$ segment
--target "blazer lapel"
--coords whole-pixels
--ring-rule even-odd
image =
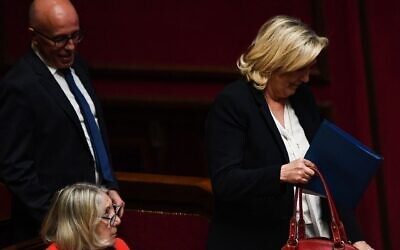
[[[90,84],[90,80],[89,77],[86,72],[82,67],[80,67],[75,63],[73,67],[75,71],[75,72],[81,81],[83,85],[88,93],[94,104],[99,127],[103,135],[104,135],[103,130],[104,130],[103,126],[103,122],[99,122],[102,118],[100,103],[100,102],[97,97],[94,90],[93,85]]]
[[[55,79],[51,74],[46,65],[39,59],[32,49],[27,59],[29,60],[35,72],[40,78],[40,82],[44,88],[48,91],[51,97],[55,100],[58,105],[70,119],[71,121],[82,134],[84,134],[78,117],[75,111],[59,85]]]
[[[95,105],[97,109],[97,101],[95,100],[95,96],[93,88],[91,87],[90,80],[86,73],[82,68],[75,64],[74,63],[73,67],[77,76],[78,76],[86,90],[91,98],[95,104]]]
[[[304,99],[299,95],[294,95],[290,97],[290,102],[299,120],[299,122],[302,127],[309,142],[310,143],[315,133],[318,128],[313,121],[311,114],[312,111],[304,105]],[[306,86],[300,86],[299,88],[302,88]],[[298,89],[297,91],[301,91],[302,90]]]
[[[264,97],[264,95],[262,91],[258,90],[255,88],[250,84],[248,85],[254,97],[255,97],[256,103],[259,108],[259,110],[262,114],[265,119],[266,123],[278,146],[284,156],[286,162],[289,162],[289,158],[285,146],[278,129],[274,121],[268,106]]]

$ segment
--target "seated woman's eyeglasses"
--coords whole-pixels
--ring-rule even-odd
[[[48,40],[53,42],[55,48],[62,48],[66,46],[70,39],[71,40],[72,40],[74,44],[78,44],[79,43],[83,40],[84,36],[83,32],[80,30],[77,31],[69,35],[62,35],[51,37],[41,32],[40,32],[32,27],[30,27],[31,31],[47,39]]]
[[[105,216],[105,215],[100,218],[108,220],[108,224],[111,228],[111,226],[115,226],[116,222],[116,218],[117,216],[120,217],[120,210],[121,206],[114,204],[113,205],[114,213],[111,217],[107,216]]]

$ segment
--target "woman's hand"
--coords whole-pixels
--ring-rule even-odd
[[[353,246],[360,250],[374,250],[369,244],[364,241],[358,241],[354,243]]]
[[[113,203],[114,204],[120,207],[119,217],[122,217],[124,212],[125,202],[122,200],[117,191],[113,190],[108,190],[108,194],[111,199]]]
[[[303,184],[308,183],[308,182],[314,174],[314,171],[309,167],[316,167],[315,164],[308,160],[304,159],[298,159],[296,160],[284,165],[282,165],[280,175],[280,179],[282,182],[286,182],[294,184]]]

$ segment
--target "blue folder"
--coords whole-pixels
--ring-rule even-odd
[[[324,120],[313,139],[307,152],[305,158],[315,163],[323,175],[328,185],[328,187],[336,203],[340,204],[347,207],[355,208],[383,159],[380,155],[377,154],[350,135],[328,121]],[[306,193],[308,189],[321,195],[326,195],[322,183],[318,177],[314,176],[304,187]]]

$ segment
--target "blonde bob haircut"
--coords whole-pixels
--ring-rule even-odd
[[[107,191],[106,189],[90,184],[82,183],[78,183],[64,188],[55,194],[49,211],[42,225],[41,235],[46,243],[55,243],[58,249],[63,250],[72,250],[81,249],[85,250],[94,249],[104,249],[110,244],[100,239],[96,232],[96,227],[101,221],[101,216],[104,215],[103,201]]]
[[[283,73],[295,71],[308,65],[314,61],[324,47],[328,46],[328,39],[324,37],[319,36],[306,25],[299,20],[286,16],[277,16],[270,19],[262,25],[256,37],[246,52],[241,55],[237,62],[237,65],[241,73],[246,76],[248,81],[253,81],[254,87],[260,90],[264,89],[271,74],[276,73]]]

